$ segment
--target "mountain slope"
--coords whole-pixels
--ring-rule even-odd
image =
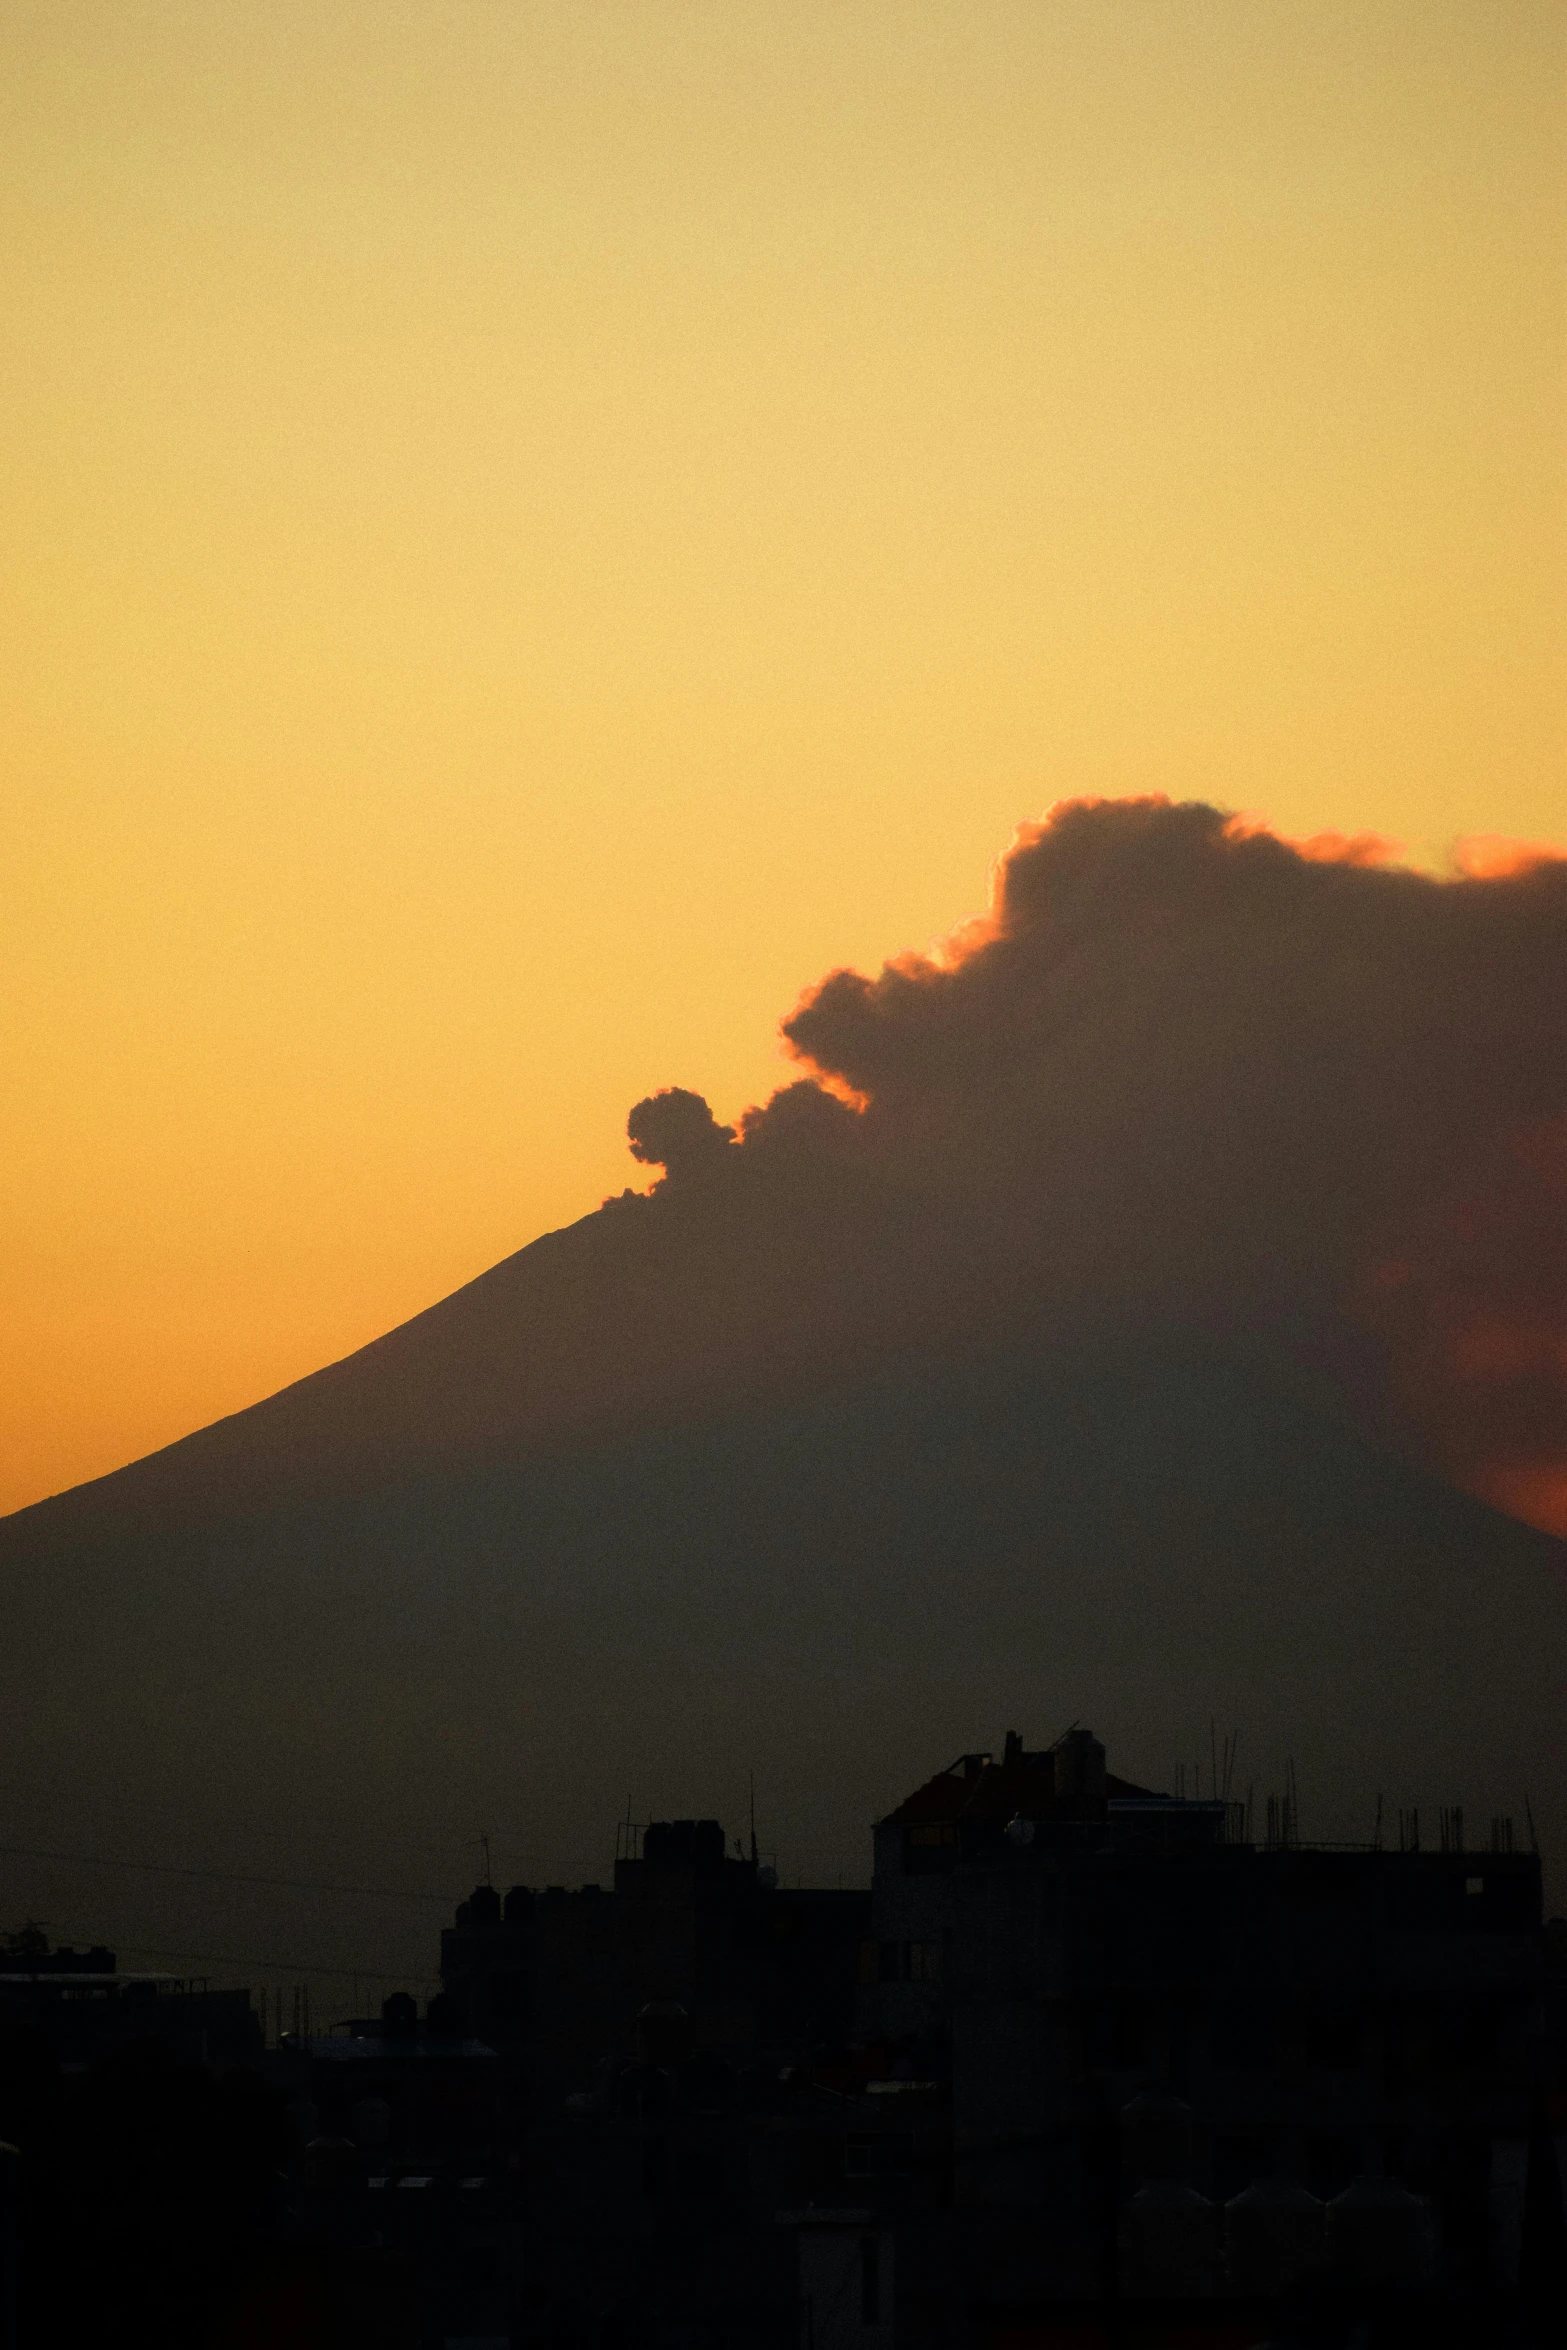
[[[784,1868],[863,1874],[868,1820],[949,1754],[1018,1726],[1040,1739],[1081,1716],[1133,1776],[1164,1785],[1177,1758],[1207,1767],[1209,1718],[1243,1735],[1238,1780],[1265,1794],[1295,1757],[1307,1834],[1370,1834],[1376,1805],[1465,1803],[1471,1825],[1532,1805],[1546,1846],[1567,1851],[1558,1723],[1567,1656],[1567,1548],[1374,1453],[1347,1432],[1210,1358],[1154,1352],[1065,1359],[1010,1351],[945,1368],[863,1375],[810,1402],[771,1403],[583,1444],[155,1529],[138,1486],[117,1528],[111,1479],[68,1541],[59,1504],[6,1523],[1,1686],[11,1787],[70,1849],[225,1856],[224,1866],[279,1866],[265,1833],[317,1839],[358,1882],[424,1882],[439,1865],[410,1855],[489,1827],[515,1875],[606,1872],[617,1815],[717,1810],[737,1827],[749,1770]],[[203,1922],[164,1887],[89,1886],[102,1928],[150,1944],[178,1932],[219,1950],[278,1925],[280,1895],[257,1897],[249,1927],[227,1894]],[[285,1931],[356,1958],[433,1949],[433,1929],[370,1903],[304,1903]],[[43,1880],[54,1906],[87,1895]]]

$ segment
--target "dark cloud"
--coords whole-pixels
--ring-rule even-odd
[[[873,978],[840,970],[806,997],[783,1032],[812,1075],[745,1116],[734,1148],[694,1096],[659,1096],[634,1112],[634,1149],[669,1166],[672,1212],[692,1171],[710,1173],[721,1145],[727,1198],[704,1213],[720,1254],[740,1226],[789,1279],[750,1288],[751,1340],[764,1358],[804,1319],[830,1350],[967,1342],[1005,1324],[1069,1332],[1173,1323],[1353,1380],[1360,1410],[1476,1490],[1557,1526],[1567,1524],[1567,861],[1480,842],[1449,881],[1399,868],[1371,836],[1292,844],[1211,807],[1153,800],[1067,803],[1019,836],[998,870],[991,912],[934,956],[903,956]]]
[[[1388,1350],[1384,1419],[1407,1435],[1421,1455],[1460,1485],[1544,1528],[1567,1535],[1567,1120],[1555,1119],[1505,1133],[1480,1160],[1467,1184],[1412,1220],[1401,1249],[1372,1265],[1357,1306],[1364,1323],[1382,1334]]]

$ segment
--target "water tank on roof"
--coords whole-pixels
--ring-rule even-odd
[[[501,1923],[502,1911],[501,1896],[493,1885],[475,1887],[468,1904],[473,1925],[492,1925]]]
[[[721,1865],[725,1856],[724,1832],[718,1820],[680,1820],[649,1823],[642,1836],[642,1857],[645,1863],[661,1867],[692,1867],[710,1869]]]
[[[692,1837],[692,1860],[695,1867],[707,1869],[721,1866],[725,1857],[725,1841],[723,1827],[717,1820],[706,1819],[695,1822]]]
[[[503,1909],[503,1921],[509,1925],[525,1923],[531,1915],[534,1897],[530,1889],[519,1885],[509,1889],[504,1898]]]
[[[1122,2208],[1120,2227],[1121,2282],[1127,2294],[1165,2298],[1205,2298],[1220,2290],[1220,2214],[1214,2203],[1190,2186],[1169,2178],[1152,2181],[1140,2188]]]
[[[1320,2267],[1324,2259],[1324,2205],[1303,2187],[1276,2179],[1259,2180],[1231,2200],[1225,2208],[1225,2235],[1231,2285],[1242,2293],[1275,2296]]]
[[[1392,2179],[1361,2176],[1328,2204],[1326,2233],[1329,2261],[1363,2285],[1426,2282],[1432,2265],[1433,2245],[1429,2206]]]

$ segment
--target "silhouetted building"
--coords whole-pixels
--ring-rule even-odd
[[[174,2061],[223,2067],[252,2062],[260,2057],[263,2035],[246,1990],[212,1990],[205,1980],[164,1974],[120,1972],[114,1952],[100,1946],[84,1951],[39,1948],[0,1956],[0,2028],[29,2030],[56,2062],[82,2067],[134,2046],[155,2045]]]
[[[424,2339],[574,2341],[674,2328],[700,2342],[764,2340],[795,2350],[799,2308],[798,2231],[778,2216],[843,2174],[843,2114],[857,2111],[866,2144],[887,2135],[880,2100],[867,2094],[865,2053],[851,2046],[859,1962],[871,1919],[868,1893],[784,1889],[754,1854],[731,1853],[715,1821],[674,1821],[626,1832],[609,1887],[475,1889],[441,1938],[442,1989],[423,2014],[403,1995],[330,2034],[288,2041],[271,2061],[304,2148],[291,2225],[296,2248],[402,2261]]]
[[[648,2004],[676,2002],[687,2012],[697,2045],[739,2057],[753,2047],[793,2046],[815,2021],[845,2030],[852,2017],[857,1946],[868,1914],[865,1894],[782,1889],[756,1857],[730,1856],[717,1821],[680,1821],[650,1824],[615,1864],[612,1890],[590,1883],[579,1890],[478,1887],[441,1938],[442,2005],[464,2027],[516,2056],[537,2093],[588,2086],[586,2071],[618,2045],[630,2051],[636,2018]]]
[[[1480,1853],[1445,1814],[1435,1852],[1401,1819],[1397,1849],[1304,1845],[1291,1801],[1253,1821],[1223,1793],[1171,1798],[1114,1776],[1093,1734],[1077,1728],[1049,1749],[963,1754],[875,1825],[870,1892],[789,1889],[709,1820],[624,1829],[611,1881],[575,1890],[477,1887],[441,1937],[441,1989],[423,2011],[404,1993],[325,2034],[288,2034],[254,2076],[259,2034],[245,1994],[118,1972],[110,1951],[18,1953],[0,1983],[12,2110],[46,2117],[23,2128],[60,2243],[85,2192],[105,2251],[84,2310],[111,2302],[116,2245],[146,2242],[141,2292],[173,2291],[181,2211],[217,2180],[214,2258],[186,2293],[202,2324],[227,2307],[247,2340],[305,2310],[320,2339],[432,2350],[454,2343],[611,2350],[1139,2350],[1394,2341],[1537,2345],[1558,2339],[1567,2310],[1562,2131],[1567,2122],[1567,1926],[1542,1927],[1539,1861],[1498,1824]],[[141,2176],[113,2148],[156,2144],[141,2166],[162,2200],[138,2220]],[[84,2189],[58,2149],[99,2145]],[[111,2114],[95,2140],[57,2117]]]
[[[866,1893],[784,1889],[754,1854],[731,1853],[716,1821],[669,1821],[624,1836],[611,1887],[476,1890],[442,1940],[442,2007],[494,2041],[525,2118],[529,2328],[543,2335],[566,2334],[611,2315],[620,2327],[678,2326],[793,2345],[798,2301],[794,2236],[777,2222],[779,2204],[797,2199],[802,2126],[818,2068],[843,2064],[852,2026],[859,1952],[870,1922]]]
[[[909,2072],[945,2082],[951,2098],[951,2272],[963,2306],[1010,2333],[1110,2303],[1216,2309],[1242,2295],[1267,2302],[1315,2271],[1332,2271],[1347,2288],[1490,2290],[1518,2273],[1504,2206],[1540,2064],[1560,2063],[1560,2022],[1548,1998],[1539,1862],[1531,1852],[1464,1850],[1457,1818],[1445,1821],[1447,1851],[1305,1848],[1285,1804],[1271,1808],[1271,1841],[1252,1842],[1241,1805],[1169,1799],[1112,1777],[1092,1735],[1076,1730],[1050,1751],[963,1755],[880,1822],[858,2019],[862,2039],[890,2043]]]
[[[270,2076],[284,2094],[299,2151],[287,2236],[293,2258],[326,2263],[316,2297],[324,2303],[365,2301],[372,2316],[342,2318],[353,2341],[390,2339],[413,2347],[455,2339],[506,2343],[522,2293],[521,2123],[496,2049],[474,2036],[448,2030],[451,2007],[433,1999],[423,2019],[412,1996],[398,1992],[385,2001],[378,2018],[355,2018],[322,2035],[286,2035],[269,2061]],[[371,2318],[386,2303],[395,2315]]]
[[[1292,2294],[1324,2339],[1388,2293],[1484,2301],[1489,2326],[1524,2321],[1519,2262],[1542,2309],[1560,2263],[1544,2152],[1567,2079],[1533,1853],[1465,1850],[1457,1815],[1443,1820],[1444,1850],[1336,1848],[1303,1846],[1290,1803],[1272,1804],[1262,1836],[1224,1795],[1174,1799],[1113,1776],[1092,1733],[1076,1729],[1050,1750],[965,1754],[876,1825],[871,1894],[787,1891],[710,1822],[660,1822],[624,1842],[609,1886],[474,1891],[442,1938],[442,1990],[421,2027],[427,2048],[493,2050],[494,2165],[494,2210],[514,2340],[916,2350],[948,2344],[1106,2342],[1135,2317],[1139,2342],[1236,2343],[1288,2326]],[[345,2129],[374,2177],[392,2173],[351,2115]],[[393,2106],[389,2061],[376,2057],[378,2096]],[[364,2058],[317,2057],[347,2080]],[[431,2145],[429,2181],[457,2175]]]
[[[36,1928],[11,1937],[0,1961],[0,2138],[20,2150],[0,2160],[10,2210],[0,2214],[0,2338],[51,2350],[156,2340],[174,2350],[211,2341],[215,2324],[283,2234],[289,2135],[280,2103],[260,2077],[261,2033],[246,1992],[213,1991],[197,1980],[123,1973],[108,1949],[49,1951]]]

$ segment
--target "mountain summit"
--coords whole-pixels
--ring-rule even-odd
[[[0,1662],[14,1783],[97,1836],[212,1850],[291,1822],[384,1858],[507,1819],[541,1866],[597,1866],[625,1805],[732,1813],[753,1766],[800,1865],[860,1867],[862,1822],[941,1743],[965,1751],[999,1722],[1093,1718],[1151,1784],[1196,1764],[1211,1722],[1233,1732],[1264,1796],[1294,1758],[1308,1832],[1364,1834],[1417,1802],[1567,1832],[1551,1769],[1567,1644],[1565,1548],[1485,1501],[1567,1528],[1567,862],[1523,855],[1444,882],[1397,868],[1364,840],[1289,844],[1209,807],[1071,802],[1017,837],[986,916],[928,955],[826,979],[784,1024],[803,1074],[730,1128],[681,1088],[636,1105],[630,1145],[658,1181],[543,1239],[354,1356],[161,1452],[0,1524],[8,1638]]]

